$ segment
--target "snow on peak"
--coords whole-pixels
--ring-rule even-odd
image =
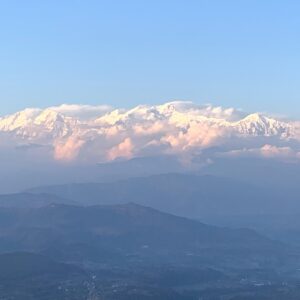
[[[41,110],[32,108],[28,108],[24,110],[11,115],[0,118],[0,130],[3,131],[12,131],[18,128],[24,127],[28,124],[32,123],[35,117],[39,114]]]
[[[45,125],[43,126],[50,124],[52,125],[57,122],[64,122],[64,116],[53,110],[49,109],[45,109],[35,118],[34,123],[38,125]]]
[[[67,117],[57,112],[50,109],[40,110],[42,109],[26,109],[10,116],[5,117],[0,119],[0,131],[12,133],[25,139],[33,140],[34,139],[46,138],[51,140],[58,137],[67,135],[71,131],[71,127],[76,125],[76,120],[74,120],[70,117]]]
[[[290,126],[287,122],[282,122],[273,118],[268,117],[259,113],[255,113],[247,116],[235,124],[239,131],[244,134],[257,135],[274,136],[272,135],[288,136],[290,132]]]
[[[139,105],[131,109],[117,109],[113,110],[108,106],[102,105],[98,106],[82,105],[64,105],[43,109],[26,109],[6,117],[0,118],[0,131],[14,137],[14,141],[20,137],[20,144],[25,142],[46,145],[53,147],[56,159],[76,159],[85,153],[89,157],[83,157],[84,161],[94,157],[95,161],[104,161],[119,158],[130,158],[135,156],[169,154],[181,155],[185,153],[200,153],[204,149],[225,146],[228,150],[234,145],[239,148],[239,140],[243,148],[248,140],[258,144],[264,141],[269,144],[271,136],[274,141],[289,143],[292,138],[295,142],[300,140],[300,123],[283,121],[258,113],[247,115],[239,110],[209,105],[198,105],[191,102],[179,101],[174,101],[159,105]],[[235,142],[231,143],[233,137]]]

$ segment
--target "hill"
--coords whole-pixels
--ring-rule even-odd
[[[95,206],[83,207],[58,204],[53,204],[40,208],[22,211],[3,208],[0,212],[6,222],[2,222],[2,234],[0,239],[2,251],[27,250],[42,253],[63,261],[75,261],[79,262],[90,261],[96,263],[122,264],[135,263],[149,264],[155,262],[177,264],[183,262],[189,264],[198,264],[203,267],[225,267],[229,260],[232,268],[250,267],[268,263],[273,259],[278,262],[287,249],[281,244],[270,240],[249,229],[230,229],[206,225],[196,221],[160,212],[156,210],[131,203],[132,204]]]

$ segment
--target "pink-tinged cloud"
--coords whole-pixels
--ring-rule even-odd
[[[300,161],[300,152],[296,151],[289,147],[281,147],[273,145],[267,144],[259,148],[245,148],[236,150],[232,150],[228,152],[221,153],[220,156],[243,157],[260,157],[272,159],[277,159],[285,161]]]
[[[165,128],[166,130],[166,125],[164,122],[158,121],[153,123],[140,124],[134,125],[133,128],[134,134],[143,136],[143,135],[147,136],[148,135],[158,134],[164,132]]]
[[[209,126],[202,123],[193,123],[185,130],[181,130],[178,132],[175,131],[175,134],[167,135],[160,140],[169,144],[171,148],[170,150],[176,152],[182,152],[191,150],[195,149],[199,150],[203,149],[220,144],[224,139],[227,134],[225,129],[221,128],[222,127]]]
[[[117,158],[131,158],[133,155],[134,146],[130,138],[126,138],[126,139],[116,146],[112,148],[108,151],[107,156],[108,160],[114,160]]]
[[[278,157],[287,158],[292,158],[297,156],[297,153],[289,147],[278,147],[273,145],[265,144],[260,150],[261,155],[265,157],[274,158]]]
[[[82,140],[78,139],[75,137],[71,137],[66,140],[67,141],[61,142],[63,141],[59,142],[55,145],[54,152],[54,156],[56,160],[65,161],[71,161],[77,158],[78,155],[81,148],[84,144],[85,142]]]

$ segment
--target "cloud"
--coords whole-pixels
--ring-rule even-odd
[[[108,160],[114,160],[117,158],[130,158],[133,156],[133,152],[134,148],[133,144],[130,138],[127,138],[119,144],[114,147],[108,151],[107,156]]]
[[[150,135],[154,135],[162,132],[165,131],[166,127],[166,125],[164,122],[158,121],[153,122],[155,123],[138,124],[133,126],[133,130],[136,135],[142,135],[140,136]]]
[[[75,137],[70,137],[64,142],[59,142],[55,145],[54,150],[54,156],[56,160],[63,161],[71,161],[75,159],[78,155],[81,148],[84,144],[85,142],[82,140],[78,139]]]
[[[218,156],[222,156],[224,157],[228,156],[235,157],[258,157],[272,159],[277,159],[287,161],[296,161],[300,160],[300,151],[297,151],[291,148],[292,147],[284,146],[283,147],[267,144],[266,144],[259,148],[245,148],[236,150],[232,150],[227,152],[222,153]]]
[[[94,118],[99,117],[103,115],[108,112],[112,111],[112,107],[108,105],[95,105],[97,106],[89,105],[88,105],[66,104],[61,104],[63,105],[50,107],[49,109],[65,115],[68,116],[76,118],[85,120]]]
[[[226,129],[194,122],[196,123],[191,123],[189,127],[185,130],[180,130],[175,132],[171,134],[167,134],[162,137],[161,141],[169,144],[172,152],[179,152],[190,151],[194,149],[199,150],[214,146],[220,144],[227,134],[226,133]]]
[[[289,147],[279,147],[272,145],[265,144],[260,150],[260,152],[262,156],[272,158],[281,157],[285,158],[286,157],[296,157],[297,155],[297,153]]]
[[[237,121],[244,117],[245,117],[245,113],[240,110],[233,108],[224,108],[220,106],[215,107],[210,104],[204,106],[197,112],[209,118],[213,118],[222,119],[228,121]]]
[[[220,119],[230,121],[236,121],[242,118],[246,115],[243,111],[233,108],[224,108],[221,106],[214,106],[210,104],[200,105],[194,103],[190,101],[174,101],[161,105],[161,111],[176,111],[186,115],[201,116],[203,117]]]

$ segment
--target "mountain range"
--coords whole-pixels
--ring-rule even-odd
[[[132,109],[114,109],[107,108],[98,110],[94,108],[93,113],[86,117],[87,106],[70,106],[66,105],[42,109],[26,109],[0,119],[0,133],[2,137],[1,147],[13,145],[19,149],[42,148],[49,152],[55,160],[105,162],[117,159],[127,159],[152,155],[175,155],[180,157],[183,162],[188,163],[189,155],[199,155],[203,150],[218,147],[215,155],[255,155],[269,157],[298,157],[299,135],[299,122],[280,119],[259,113],[249,114],[231,108],[227,109],[205,105],[197,105],[190,102],[177,101],[155,106],[140,105]]]

